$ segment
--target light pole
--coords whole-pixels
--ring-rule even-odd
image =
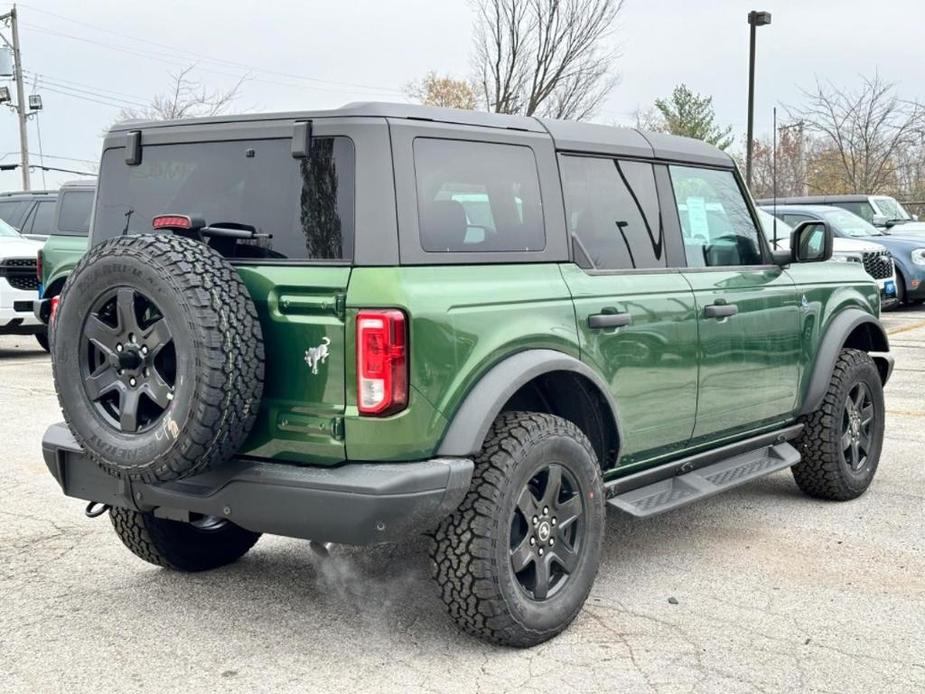
[[[753,123],[754,97],[755,49],[756,31],[757,27],[771,24],[771,13],[764,11],[750,11],[748,15],[748,22],[750,26],[750,31],[748,97],[747,130],[746,159],[746,184],[750,189],[752,178]]]

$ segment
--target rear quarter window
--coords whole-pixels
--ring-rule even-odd
[[[0,202],[0,219],[17,228],[22,224],[23,217],[29,204],[27,201],[17,200],[12,201],[4,201]]]
[[[297,260],[352,260],[354,245],[355,152],[353,142],[348,137],[321,137],[313,139],[309,158],[292,159],[290,139],[214,142],[144,146],[140,166],[125,165],[123,148],[107,150],[103,155],[92,239],[94,243],[124,233],[149,233],[155,216],[167,213],[202,217],[208,224],[233,223],[249,225],[270,237],[236,244],[233,257],[274,261]]]
[[[89,231],[94,191],[69,191],[62,194],[59,199],[58,222],[54,233],[66,235],[86,236]]]
[[[430,138],[419,138],[414,141],[414,161],[420,240],[422,248],[429,252],[494,252],[541,251],[546,247],[543,213],[536,162],[532,149],[528,146]]]

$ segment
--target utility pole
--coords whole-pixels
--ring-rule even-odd
[[[0,34],[0,39],[10,47],[13,53],[14,69],[14,74],[13,78],[16,83],[17,97],[17,104],[13,107],[17,114],[19,127],[20,141],[21,165],[23,188],[26,192],[31,189],[29,159],[27,125],[27,107],[24,94],[21,53],[18,28],[17,11],[15,4],[9,12],[0,16],[0,21],[11,27],[12,43]]]

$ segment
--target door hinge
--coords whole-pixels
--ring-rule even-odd
[[[337,316],[341,319],[345,319],[346,313],[346,293],[339,293],[335,295],[335,312]]]
[[[343,441],[345,437],[345,423],[343,417],[336,417],[332,419],[331,426],[331,436],[336,440]]]

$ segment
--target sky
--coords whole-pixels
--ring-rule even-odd
[[[28,125],[32,162],[39,162],[39,131],[46,165],[89,171],[99,159],[102,136],[124,106],[142,105],[169,85],[170,73],[195,63],[195,77],[210,88],[225,89],[245,77],[233,109],[253,112],[327,108],[358,100],[405,101],[403,86],[432,70],[462,78],[469,77],[474,15],[469,0],[265,0],[261,3],[239,0],[30,0],[17,4],[27,91],[40,93],[45,108]],[[756,136],[770,134],[773,106],[799,105],[801,89],[812,88],[816,79],[850,87],[875,71],[894,83],[902,96],[925,101],[925,34],[925,3],[920,0],[883,0],[875,5],[861,0],[771,0],[760,4],[738,0],[627,0],[608,42],[621,55],[615,67],[621,78],[594,119],[605,124],[632,125],[634,112],[647,109],[681,82],[713,99],[719,124],[733,125],[737,149],[745,142],[747,94],[748,38],[747,12],[751,9],[771,11],[772,25],[758,28],[756,84]],[[18,161],[20,147],[15,113],[4,110],[0,112],[0,164]],[[33,172],[32,188],[55,188],[73,175]],[[21,189],[20,172],[0,172],[0,191]]]

